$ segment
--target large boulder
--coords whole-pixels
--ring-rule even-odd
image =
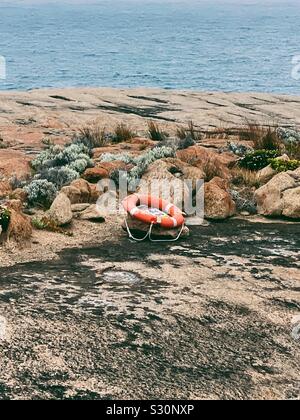
[[[99,190],[97,189],[97,185],[91,184],[87,181],[83,179],[77,179],[72,182],[69,186],[66,186],[61,189],[61,192],[65,194],[70,200],[71,204],[90,203],[96,203],[98,199],[101,194]]]
[[[283,194],[283,213],[282,211],[283,216],[291,218],[300,218],[300,186],[286,191]]]
[[[214,150],[210,149],[197,145],[190,147],[186,149],[177,151],[177,158],[193,166],[200,168],[204,173],[206,178],[217,176],[226,179],[231,179],[231,174],[230,169],[235,165],[238,159],[233,153],[226,153],[220,154]]]
[[[299,194],[300,180],[300,167],[297,170],[280,173],[273,177],[270,181],[255,192],[255,197],[257,204],[258,213],[265,216],[285,216],[293,218],[300,218],[300,198]]]
[[[52,204],[52,205],[48,213],[49,218],[53,220],[59,226],[63,226],[69,224],[72,220],[73,216],[70,199],[63,193],[62,192],[58,194],[58,195]]]
[[[178,178],[183,180],[187,180],[191,181],[193,188],[193,192],[195,192],[197,184],[197,182],[205,179],[205,174],[202,169],[188,164],[178,159],[174,158],[168,158],[163,160],[165,162],[169,165],[168,170],[168,171],[174,175]]]
[[[271,165],[269,165],[257,172],[257,180],[262,184],[264,184],[271,180],[277,173],[277,171],[273,169]],[[276,158],[277,160],[288,161],[290,160],[288,156],[285,153],[283,156]]]
[[[105,218],[104,216],[99,210],[97,206],[98,205],[92,204],[87,208],[82,211],[79,216],[81,220],[87,220],[96,223],[101,223],[105,222]]]
[[[139,187],[137,192],[155,196],[168,200],[180,208],[183,208],[184,201],[189,199],[190,192],[188,187],[181,178],[182,174],[180,167],[176,168],[174,165],[174,161],[162,160],[158,160],[150,165],[145,173],[142,177],[141,184]]]
[[[89,168],[84,172],[83,177],[83,178],[92,183],[96,183],[103,179],[111,178],[110,177],[114,171],[118,171],[116,170],[123,171],[127,171],[132,168],[131,164],[130,166],[126,164],[122,161],[114,161],[110,162],[106,162],[100,163],[95,167],[91,168]]]
[[[236,211],[236,206],[231,196],[229,191],[229,187],[227,182],[221,178],[215,177],[210,182],[206,183],[204,187],[205,195],[205,217],[208,219],[219,220],[223,220],[228,218],[234,215]]]
[[[31,221],[29,217],[23,214],[22,209],[22,202],[19,200],[11,200],[5,203],[5,207],[9,210],[10,216],[9,224],[6,232],[4,232],[6,240],[13,240],[17,242],[23,242],[29,240],[32,234],[32,226]]]
[[[8,197],[12,192],[12,188],[9,182],[4,180],[5,181],[0,181],[0,199],[2,199]]]

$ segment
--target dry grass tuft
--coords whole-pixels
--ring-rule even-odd
[[[123,123],[118,123],[114,130],[113,141],[114,143],[118,143],[130,141],[132,138],[136,137],[136,133],[132,130],[131,131],[130,127]]]
[[[277,134],[277,125],[263,125],[251,122],[247,122],[246,126],[241,128],[237,133],[241,141],[242,140],[251,141],[255,150],[277,150],[281,148],[282,142],[279,138]]]
[[[243,186],[259,188],[261,186],[259,181],[257,177],[257,172],[237,167],[232,170],[232,177],[233,175],[232,182],[233,184],[239,186]]]
[[[148,122],[148,135],[151,140],[161,142],[165,141],[168,136],[167,133],[166,133],[159,128],[158,124],[153,121],[149,121],[151,122]]]
[[[79,135],[76,140],[79,141],[84,144],[91,150],[98,147],[102,147],[106,145],[108,142],[106,134],[106,131],[104,127],[100,125],[95,123],[95,124],[81,128],[79,132]]]
[[[202,138],[202,132],[195,128],[194,122],[192,120],[188,123],[188,127],[186,128],[178,126],[177,128],[176,135],[180,140],[183,140],[189,137],[190,138],[196,142],[200,141]]]

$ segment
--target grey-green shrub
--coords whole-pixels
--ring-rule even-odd
[[[50,206],[54,200],[57,194],[57,189],[55,185],[51,182],[50,182],[45,179],[35,179],[28,185],[24,189],[28,195],[28,200],[29,204],[41,206],[46,208]]]
[[[68,185],[73,181],[79,178],[79,173],[71,168],[70,169],[68,166],[58,167],[57,167],[46,169],[39,175],[39,179],[44,179],[52,183],[59,189],[60,189],[64,186]]]
[[[176,152],[173,147],[161,146],[163,147],[157,147],[147,151],[146,153],[140,156],[136,157],[131,156],[127,154],[120,154],[116,155],[110,154],[104,154],[101,159],[101,162],[109,162],[119,160],[128,164],[133,164],[134,168],[127,172],[122,171],[124,173],[120,175],[124,178],[126,173],[128,185],[136,185],[149,166],[157,160],[171,157],[175,157]],[[113,178],[117,183],[119,171],[115,171]]]
[[[32,166],[37,172],[45,168],[54,167],[59,167],[65,166],[79,159],[85,159],[87,162],[87,168],[91,163],[91,161],[88,148],[82,144],[72,144],[63,148],[60,146],[55,145],[50,147],[39,154],[32,162]]]

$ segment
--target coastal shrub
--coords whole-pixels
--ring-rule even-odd
[[[281,142],[277,132],[277,127],[270,125],[262,125],[257,123],[249,122],[247,120],[247,125],[239,130],[239,136],[241,140],[253,141],[253,146],[255,150],[277,150],[279,147]]]
[[[296,160],[300,160],[300,142],[298,143],[290,143],[286,145],[284,150],[285,152],[291,159]]]
[[[240,212],[247,212],[251,214],[256,214],[257,212],[256,202],[254,196],[253,190],[248,188],[243,189],[239,191],[235,190],[230,190],[230,193],[232,198],[236,204],[237,211]]]
[[[239,186],[243,186],[259,188],[260,186],[260,182],[257,177],[257,173],[258,172],[245,169],[238,167],[237,167],[232,170],[232,184]]]
[[[73,233],[66,230],[62,228],[58,225],[56,221],[46,216],[45,216],[41,218],[33,218],[32,220],[32,224],[35,229],[40,230],[46,230],[51,232],[60,233],[69,236],[73,236]]]
[[[126,142],[130,140],[135,137],[136,137],[136,133],[130,129],[131,128],[126,125],[127,124],[121,123],[115,127],[112,139],[113,139],[113,142],[116,143]]]
[[[73,181],[79,178],[79,173],[68,166],[64,166],[62,167],[58,167],[48,168],[41,172],[37,179],[47,180],[49,182],[55,185],[57,189],[61,189],[64,186],[68,185]]]
[[[83,158],[78,158],[80,159],[76,159],[73,163],[72,161],[67,167],[68,168],[75,171],[79,174],[82,174],[88,167],[92,167],[93,165],[92,161],[87,161],[87,160]]]
[[[287,161],[282,159],[270,159],[269,164],[270,162],[271,167],[278,172],[294,171],[295,170],[300,167],[300,161],[298,160],[291,160]]]
[[[195,143],[196,142],[202,139],[202,133],[194,127],[196,126],[192,120],[190,122],[189,120],[188,126],[187,128],[181,127],[177,127],[176,134],[176,135],[180,140],[184,140],[188,138],[192,139]]]
[[[161,142],[165,141],[168,136],[168,134],[160,129],[158,125],[158,124],[153,121],[149,121],[148,124],[148,135],[151,140]]]
[[[106,162],[121,161],[127,164],[134,163],[135,159],[133,156],[126,153],[114,154],[110,153],[106,153],[101,156],[101,162],[105,163]]]
[[[6,231],[9,225],[10,221],[10,214],[11,216],[10,210],[5,207],[0,207],[0,225],[3,231]]]
[[[288,128],[279,127],[278,129],[277,127],[277,136],[282,140],[284,144],[295,144],[300,143],[300,133],[295,130]]]
[[[47,167],[56,166],[56,162],[55,161],[57,156],[61,151],[62,150],[60,146],[56,145],[55,146],[51,146],[48,148],[42,151],[31,163],[32,168],[37,171],[38,171],[43,168]]]
[[[157,147],[149,150],[144,154],[137,157],[134,157],[127,154],[120,154],[116,155],[110,154],[104,154],[101,158],[101,162],[110,162],[114,161],[119,160],[128,164],[134,164],[134,168],[127,172],[121,171],[115,171],[111,176],[117,183],[119,179],[119,175],[125,179],[125,177],[129,185],[133,185],[137,184],[139,180],[146,171],[149,166],[157,160],[165,158],[175,157],[176,152],[173,147],[161,146],[163,147]]]
[[[55,162],[56,160],[56,165],[54,166],[64,166],[69,164],[75,161],[75,160],[83,158],[84,155],[88,161],[90,157],[89,154],[89,149],[83,144],[71,144],[62,149],[61,151],[56,157]]]
[[[77,144],[73,143],[63,148],[57,145],[51,146],[47,149],[41,152],[32,162],[32,167],[37,171],[44,169],[45,167],[48,168],[52,167],[65,166],[79,159],[84,159],[87,161],[87,165],[91,163],[91,161],[89,153],[89,149],[83,144]]]
[[[242,144],[237,144],[233,142],[228,142],[227,145],[227,150],[231,152],[240,157],[244,157],[247,153],[249,153],[253,151],[253,149],[249,147]]]
[[[278,150],[256,150],[256,151],[249,153],[246,154],[244,158],[243,158],[239,161],[239,165],[240,167],[254,171],[256,171],[260,170],[269,165],[269,160],[280,156],[280,151]]]
[[[91,124],[93,125],[83,127],[79,130],[79,134],[73,139],[73,143],[78,144],[84,144],[90,151],[95,148],[102,147],[109,143],[110,137],[106,132],[105,128],[98,124]]]
[[[28,200],[29,204],[43,207],[47,208],[51,205],[55,198],[57,194],[57,189],[55,185],[51,182],[50,182],[45,179],[35,179],[28,185],[23,188],[28,193]]]
[[[190,136],[189,135],[179,141],[177,146],[178,150],[181,150],[186,149],[190,147],[195,145],[196,143],[194,139]]]

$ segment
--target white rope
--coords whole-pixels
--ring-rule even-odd
[[[135,240],[133,241],[141,242],[147,239],[149,235],[149,237],[150,237],[152,230],[153,227],[153,223],[151,224],[147,233],[144,238],[137,238],[133,236],[128,225],[127,219],[125,219],[125,223],[129,237],[129,238]]]
[[[149,240],[152,242],[175,242],[180,239],[181,236],[185,226],[185,224],[183,224],[180,231],[178,235],[175,239],[171,239],[157,240],[152,239],[151,237],[152,229],[151,232],[149,232]]]
[[[181,236],[185,226],[185,224],[183,224],[180,231],[178,235],[175,239],[170,239],[158,240],[152,239],[152,237],[151,236],[154,224],[152,222],[147,233],[143,238],[137,238],[133,236],[128,225],[127,219],[125,219],[125,223],[128,234],[130,239],[135,240],[133,241],[141,242],[145,240],[149,237],[149,240],[152,242],[174,242],[180,239]]]

